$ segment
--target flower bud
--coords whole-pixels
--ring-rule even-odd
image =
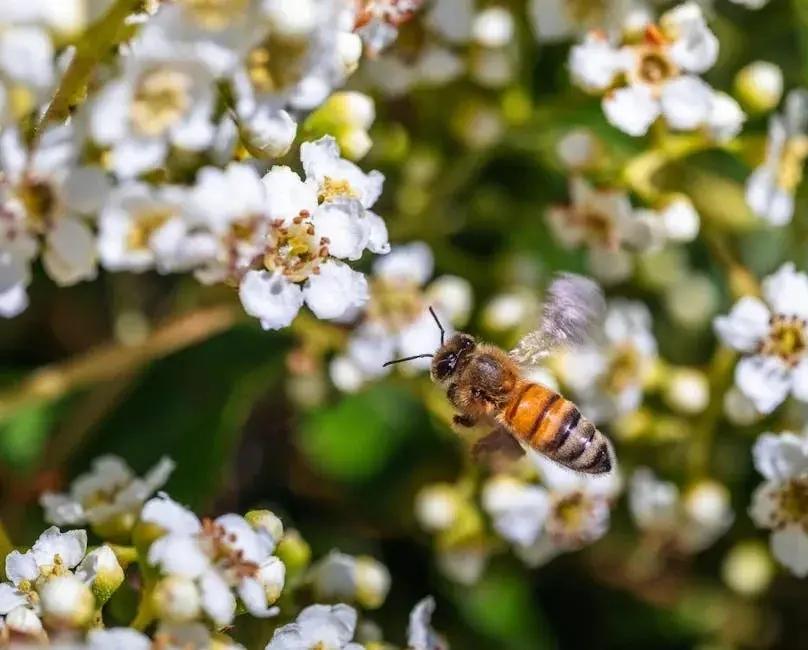
[[[452,526],[458,514],[460,499],[454,486],[446,483],[441,483],[428,486],[422,489],[418,494],[415,501],[415,516],[422,528],[432,532],[445,530]]]
[[[497,48],[505,46],[512,40],[514,33],[514,19],[510,11],[503,7],[492,6],[479,12],[472,23],[472,38],[479,44],[491,48]]]
[[[666,237],[672,241],[687,242],[694,240],[698,234],[700,226],[700,218],[691,200],[686,195],[673,195],[660,212]]]
[[[722,566],[722,577],[725,583],[736,592],[746,596],[755,596],[764,591],[769,585],[774,575],[774,568],[766,547],[758,541],[750,540],[736,544],[725,557]]]
[[[719,296],[714,285],[706,275],[692,273],[668,288],[665,298],[667,308],[672,317],[681,325],[692,328],[702,327],[710,320],[717,309]]]
[[[295,138],[297,131],[297,124],[286,111],[282,110],[276,112],[260,109],[252,115],[242,121],[240,131],[243,143],[248,152],[253,156],[260,159],[276,158],[287,153]]]
[[[601,143],[589,129],[577,128],[566,133],[556,144],[556,154],[564,166],[571,170],[585,170],[595,167],[602,155]]]
[[[48,625],[52,627],[82,628],[91,622],[95,613],[96,601],[90,588],[74,575],[69,574],[49,578],[39,591],[41,602],[43,618]]]
[[[706,376],[699,370],[688,368],[679,368],[672,371],[668,377],[664,395],[666,401],[671,408],[685,414],[694,414],[702,412],[709,402],[709,386]]]
[[[297,530],[292,529],[286,532],[278,544],[275,553],[286,567],[286,571],[289,576],[297,576],[308,567],[311,560],[311,548]]]
[[[723,402],[724,414],[731,423],[742,426],[748,426],[758,421],[763,417],[756,409],[753,402],[738,389],[737,387],[733,386],[725,393]]]
[[[197,587],[193,580],[180,576],[172,575],[161,580],[157,583],[152,594],[152,606],[157,616],[162,619],[170,622],[181,623],[196,619],[200,612],[200,595]]]
[[[317,11],[312,0],[268,0],[263,3],[265,15],[274,35],[290,39],[299,39],[305,37],[316,27]]]
[[[722,483],[709,479],[703,479],[690,487],[685,494],[683,502],[685,510],[690,518],[698,524],[707,527],[713,527],[724,521],[731,512],[729,491]]]
[[[391,579],[389,571],[385,565],[369,556],[358,556],[356,560],[355,570],[356,600],[362,607],[369,609],[375,609],[381,606],[385,600],[390,589]]]
[[[89,586],[99,607],[105,604],[123,582],[124,578],[124,572],[115,554],[109,546],[104,545],[87,554],[87,555],[78,566],[76,570],[76,576]]]
[[[276,545],[283,536],[284,531],[282,522],[279,517],[269,510],[253,510],[246,513],[244,517],[247,522],[256,530],[260,532],[262,531],[268,534]]]
[[[354,72],[358,66],[359,61],[362,53],[362,43],[361,38],[356,34],[352,33],[340,32],[337,38],[337,48],[343,70],[346,75]]]
[[[749,64],[739,71],[735,78],[735,94],[750,112],[763,113],[773,110],[780,102],[783,92],[783,75],[781,69],[775,64],[763,61],[756,61]]]
[[[454,326],[461,326],[467,322],[472,308],[472,290],[469,282],[463,278],[452,275],[444,275],[433,281],[427,289],[427,298],[430,304],[439,310],[441,314],[445,315]]]
[[[267,603],[271,605],[277,601],[281,594],[285,584],[286,566],[276,557],[271,557],[260,567],[256,577],[263,587],[266,595]]]

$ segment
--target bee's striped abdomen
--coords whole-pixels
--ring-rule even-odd
[[[503,420],[512,432],[527,445],[569,468],[586,473],[604,473],[612,469],[608,442],[592,423],[582,416],[577,407],[554,391],[537,384],[527,383],[516,391],[513,399],[504,410]]]

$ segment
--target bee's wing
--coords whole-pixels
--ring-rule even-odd
[[[603,320],[606,308],[605,300],[601,289],[593,280],[574,274],[564,273],[558,275],[549,286],[540,324],[538,328],[524,336],[510,353],[511,357],[519,363],[525,365],[536,365],[556,347],[564,345],[580,345],[590,338],[594,326]]]

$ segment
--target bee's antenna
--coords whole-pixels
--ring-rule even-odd
[[[440,331],[441,337],[441,345],[444,345],[445,334],[445,330],[438,318],[433,308],[430,305],[429,310],[438,327]]]
[[[422,354],[389,361],[383,364],[383,367],[387,367],[387,366],[399,363],[417,359],[424,358],[432,358],[435,354]]]

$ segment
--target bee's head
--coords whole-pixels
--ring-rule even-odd
[[[464,365],[466,355],[473,351],[476,346],[474,338],[467,334],[461,333],[457,333],[442,345],[434,355],[431,365],[431,377],[437,382],[441,383],[446,381],[453,376],[458,369]]]

